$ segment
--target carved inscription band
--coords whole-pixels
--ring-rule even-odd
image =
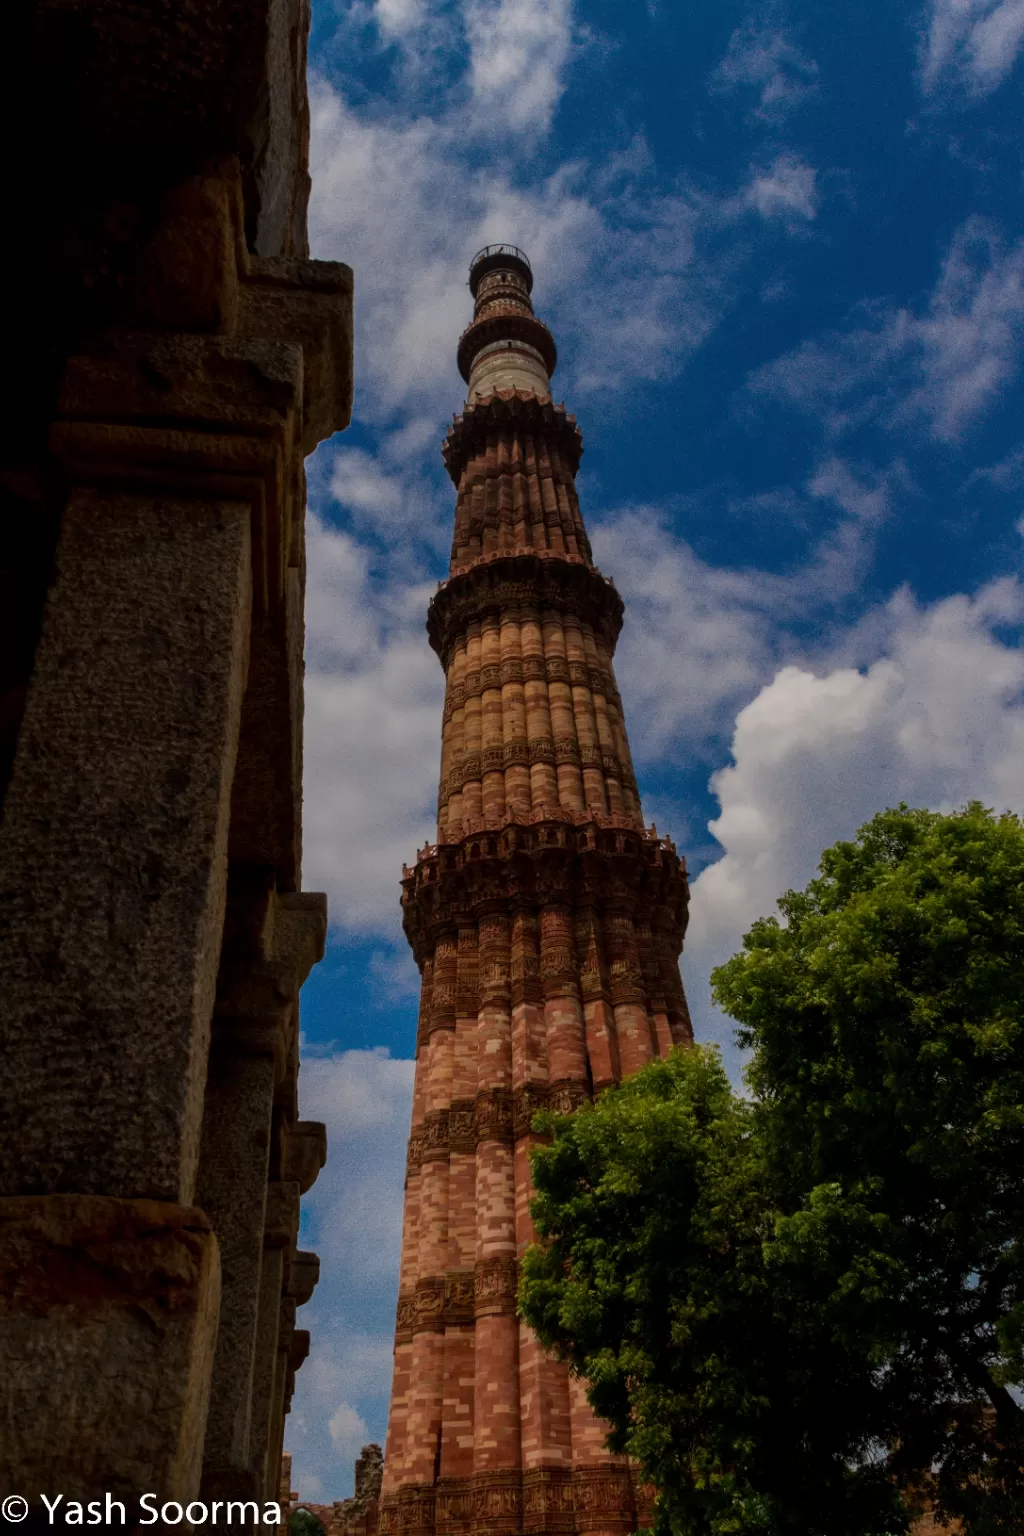
[[[396,1343],[406,1342],[419,1332],[443,1332],[445,1328],[471,1326],[479,1316],[514,1315],[516,1307],[518,1272],[516,1257],[503,1255],[479,1260],[473,1269],[448,1271],[444,1274],[422,1277],[417,1283],[414,1291],[400,1293],[397,1310]]]
[[[531,1133],[533,1118],[538,1111],[548,1109],[557,1114],[571,1114],[591,1098],[587,1085],[577,1080],[564,1080],[552,1084],[534,1083],[514,1092],[501,1088],[483,1091],[473,1100],[454,1101],[449,1110],[428,1111],[420,1126],[414,1128],[410,1135],[407,1158],[407,1176],[427,1162],[447,1160],[452,1154],[472,1154],[480,1143],[490,1141],[509,1144]]]
[[[384,1501],[379,1514],[378,1536],[478,1536],[482,1531],[501,1536],[584,1536],[588,1532],[622,1532],[623,1536],[650,1522],[653,1499],[651,1489],[637,1483],[627,1468],[620,1466],[598,1466],[590,1468],[539,1468],[526,1471],[490,1471],[463,1478],[440,1479],[436,1485],[414,1484],[403,1486],[397,1498]]]

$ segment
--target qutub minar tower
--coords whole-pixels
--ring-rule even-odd
[[[443,444],[445,464],[458,490],[450,573],[430,604],[427,633],[446,673],[437,836],[403,878],[404,925],[422,975],[392,1399],[380,1517],[385,1536],[509,1536],[518,1532],[621,1536],[650,1521],[649,1508],[624,1459],[610,1455],[580,1383],[545,1352],[516,1314],[517,1259],[529,1242],[531,1118],[542,1105],[567,1112],[692,1036],[678,967],[688,903],[685,867],[670,842],[644,826],[612,661],[623,612],[622,599],[594,565],[573,482],[583,447],[575,419],[550,398],[555,342],[532,308],[530,263],[514,246],[490,246],[474,259],[469,274],[476,312],[457,349],[469,399]]]

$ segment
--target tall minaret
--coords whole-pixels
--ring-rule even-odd
[[[615,588],[595,569],[573,482],[583,447],[575,419],[549,396],[556,351],[552,335],[532,311],[532,272],[523,252],[504,244],[480,251],[469,271],[476,312],[457,349],[469,400],[447,435],[442,453],[458,492],[450,572],[429,606],[428,635],[446,673],[437,836],[403,877],[404,926],[422,975],[392,1398],[379,1530],[404,1536],[511,1536],[520,1532],[625,1536],[645,1522],[626,1461],[609,1453],[580,1383],[544,1351],[516,1314],[517,1259],[533,1236],[529,1217],[531,1117],[544,1104],[567,1112],[692,1035],[678,969],[688,901],[685,868],[670,842],[644,827],[612,660],[624,608]]]

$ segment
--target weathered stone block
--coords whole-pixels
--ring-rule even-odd
[[[18,1088],[0,1095],[0,1193],[71,1192],[190,1201],[197,1164],[211,1018],[224,910],[228,811],[246,669],[251,592],[249,507],[238,504],[80,493],[69,500],[0,838],[0,973],[3,977],[5,1074]]]
[[[196,1497],[199,1484],[208,1391],[220,1298],[218,1247],[206,1217],[199,1211],[149,1200],[121,1200],[92,1196],[54,1195],[0,1199],[0,1491],[37,1499],[42,1493],[84,1498],[107,1492],[127,1501],[146,1491],[181,1501]]]

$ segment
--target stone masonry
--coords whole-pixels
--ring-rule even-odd
[[[291,1488],[291,1456],[286,1452],[282,1459],[280,1500],[283,1508],[293,1512],[297,1509],[306,1509],[319,1520],[327,1536],[377,1536],[383,1461],[383,1455],[379,1444],[371,1443],[364,1446],[354,1468],[354,1495],[348,1499],[335,1501],[332,1505],[322,1505],[301,1500]]]
[[[0,1036],[5,1068],[0,1100],[0,1495],[89,1497],[274,1500],[293,1378],[310,1345],[295,1316],[317,1281],[318,1259],[296,1248],[300,1198],[324,1164],[324,1127],[298,1117],[298,989],[325,945],[325,898],[300,889],[305,455],[349,420],[352,391],[352,272],[307,258],[306,0],[14,0],[8,38],[15,67],[4,97],[7,195],[21,235],[5,243],[8,377],[18,381],[0,426]]]
[[[612,661],[624,607],[614,588],[595,568],[574,487],[582,441],[574,418],[550,398],[555,342],[532,310],[530,264],[514,247],[490,247],[470,269],[476,313],[457,351],[469,398],[443,445],[445,462],[458,491],[450,572],[431,603],[427,633],[446,673],[437,836],[403,878],[404,923],[422,978],[392,1397],[379,1525],[382,1536],[513,1536],[513,1532],[621,1536],[650,1521],[650,1499],[623,1458],[611,1455],[583,1392],[516,1316],[517,1260],[531,1238],[529,1157],[534,1113],[544,1105],[567,1112],[692,1036],[678,966],[688,906],[685,867],[670,842],[644,826]]]

